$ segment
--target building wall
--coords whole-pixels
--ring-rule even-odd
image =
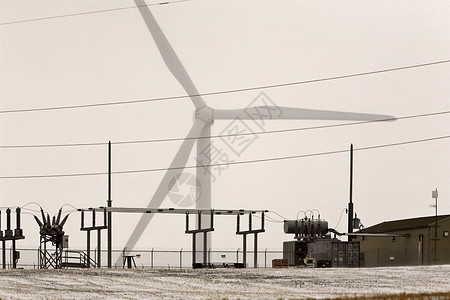
[[[402,266],[428,264],[434,264],[434,251],[435,247],[434,238],[434,226],[431,227],[401,231],[382,232],[388,234],[410,234],[410,237],[395,237],[395,240],[391,237],[372,237],[366,236],[364,237],[358,236],[356,240],[360,242],[361,255],[365,260],[361,262],[361,266],[369,267],[386,266]],[[445,237],[444,232],[450,232],[450,218],[438,223],[438,238],[436,242],[437,247],[437,251],[436,255],[438,259],[437,264],[450,264],[450,237]]]
[[[417,230],[414,232],[403,232],[405,231],[394,232],[397,234],[404,234],[411,233],[409,237],[394,237],[394,241],[392,237],[358,237],[357,240],[360,241],[360,247],[362,255],[364,258],[364,262],[362,262],[362,266],[368,267],[387,266],[416,265],[418,264],[419,250],[419,235],[424,233],[423,230]]]
[[[450,264],[450,219],[448,219],[438,223],[436,247],[437,248],[436,255],[437,261],[435,262],[434,258],[435,240],[434,242],[435,234],[435,230],[434,226],[428,228],[430,239],[428,243],[427,260],[430,264]]]

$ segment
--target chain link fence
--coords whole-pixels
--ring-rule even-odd
[[[123,250],[112,250],[112,268],[126,268],[130,266],[133,268],[156,268],[177,269],[192,268],[193,254],[190,249],[168,250],[164,250],[154,248],[127,252],[125,256]],[[239,248],[235,250],[210,250],[206,252],[207,264],[214,265],[214,267],[232,267],[236,263],[244,264],[244,257],[243,250]],[[90,259],[90,267],[98,267],[98,263],[103,268],[107,268],[107,250],[101,250],[100,255],[96,249],[90,251],[89,256],[86,250],[72,249],[64,249],[62,261],[75,263],[80,261],[83,256],[85,261],[88,256]],[[17,248],[18,253],[17,268],[28,269],[39,268],[39,249],[23,248]],[[283,250],[271,250],[265,249],[257,252],[257,268],[272,268],[272,259],[278,259],[283,258]],[[6,248],[6,269],[12,269],[13,255],[12,248]],[[254,251],[248,251],[246,257],[246,267],[253,268],[255,260]],[[203,251],[197,251],[197,255],[196,262],[203,263]],[[49,248],[50,256],[53,252]]]

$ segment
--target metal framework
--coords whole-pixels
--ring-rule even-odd
[[[197,244],[196,235],[199,233],[203,233],[203,262],[202,266],[207,265],[207,250],[208,232],[214,231],[214,212],[212,210],[205,212],[210,214],[210,223],[208,228],[202,228],[202,211],[197,212],[198,217],[197,220],[197,229],[189,230],[190,225],[189,218],[190,212],[185,212],[186,218],[186,227],[185,234],[192,234],[192,262],[193,266],[197,266],[197,260],[196,256],[197,252],[197,248],[196,242]]]
[[[247,234],[254,234],[254,267],[257,268],[257,253],[258,233],[265,232],[264,225],[264,221],[266,210],[252,210],[236,209],[232,210],[222,209],[187,209],[165,208],[147,208],[125,207],[100,207],[98,208],[77,209],[81,212],[81,231],[87,231],[87,252],[89,256],[90,244],[90,231],[94,230],[98,230],[98,253],[101,254],[100,233],[101,229],[108,229],[108,220],[112,213],[129,213],[152,214],[182,214],[186,216],[186,225],[185,234],[192,234],[192,259],[193,267],[203,267],[208,266],[207,257],[208,233],[214,231],[214,216],[237,216],[237,226],[236,235],[243,235],[243,261],[242,265],[246,267],[247,243]],[[203,263],[197,263],[197,234],[203,234]],[[104,215],[104,225],[100,226],[95,225],[95,211],[103,211]],[[85,212],[92,212],[93,218],[92,227],[84,227],[84,216]],[[260,213],[261,223],[260,228],[256,229],[253,228],[252,215]],[[248,215],[248,230],[241,230],[240,220],[242,215]],[[197,221],[195,230],[190,228],[190,215],[197,215]],[[108,243],[108,257],[111,257],[112,248]],[[126,255],[124,248],[123,261],[125,265],[125,256],[128,260],[129,255]],[[209,216],[209,222],[205,222],[206,218],[204,218]],[[97,261],[100,262],[100,257]]]
[[[372,237],[390,237],[394,239],[396,237],[411,237],[411,234],[409,233],[402,234],[398,233],[397,234],[393,233],[369,233],[361,232],[343,233],[339,232],[332,228],[329,228],[328,231],[335,234],[336,235],[343,236],[347,236],[351,235],[356,237],[357,236],[361,236],[363,239],[365,236]]]
[[[244,266],[246,266],[247,246],[247,235],[250,234],[254,234],[254,268],[257,268],[257,251],[258,233],[260,233],[265,232],[264,225],[264,215],[265,211],[261,211],[261,228],[259,229],[253,229],[252,218],[252,214],[256,213],[257,212],[252,212],[248,214],[249,219],[248,220],[248,230],[241,231],[240,228],[240,214],[237,215],[237,227],[236,234],[238,235],[242,235],[243,237],[243,262]]]
[[[38,262],[38,267],[41,269],[47,269],[51,268],[58,269],[62,268],[62,243],[59,242],[62,236],[56,235],[40,235],[40,242]],[[52,255],[47,249],[47,243],[50,242],[55,246],[55,251]]]
[[[81,210],[81,226],[80,231],[86,231],[87,235],[87,247],[86,251],[87,257],[86,264],[87,262],[86,268],[90,268],[92,261],[90,255],[91,235],[91,231],[97,231],[97,259],[95,265],[97,267],[101,267],[101,230],[108,229],[109,222],[108,217],[110,216],[110,212],[107,213],[106,208],[102,207],[104,208],[96,209],[95,208],[86,210]],[[89,211],[92,212],[92,223],[90,227],[85,227],[85,211]],[[96,225],[96,212],[98,211],[103,212],[103,225]],[[108,268],[109,266],[109,259],[111,255],[110,251],[108,251]],[[110,249],[110,245],[108,242],[108,250]],[[108,231],[108,235],[109,235],[111,231]]]
[[[62,257],[64,234],[63,227],[68,218],[69,215],[67,215],[61,220],[62,213],[62,209],[60,209],[58,215],[51,220],[49,214],[45,215],[43,210],[41,207],[41,212],[42,222],[38,217],[34,216],[35,219],[40,228],[40,236],[39,259],[38,264],[40,269],[48,269],[50,268],[59,269],[63,267],[62,262]],[[55,251],[52,255],[47,249],[47,243],[51,242],[54,247],[55,245]]]
[[[6,241],[12,241],[12,249],[13,253],[12,264],[12,268],[15,269],[17,264],[17,260],[19,259],[19,253],[16,249],[16,240],[24,239],[23,232],[21,228],[20,215],[21,209],[18,207],[16,210],[16,229],[13,231],[11,228],[11,210],[9,207],[6,211],[7,224],[6,230],[2,231],[1,228],[1,210],[0,213],[0,241],[2,241],[2,265],[3,269],[6,269]]]

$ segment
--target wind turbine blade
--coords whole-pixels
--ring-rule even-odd
[[[206,104],[199,94],[199,93],[179,58],[154,17],[149,8],[144,0],[135,0],[135,3],[139,11],[143,18],[145,23],[151,34],[166,65],[170,71],[179,82],[191,98],[192,101],[196,108],[202,107]]]
[[[388,115],[371,114],[336,111],[319,110],[272,106],[257,106],[255,107],[250,107],[243,109],[236,109],[226,110],[214,109],[214,115],[215,119],[248,119],[259,120],[282,119],[320,120],[341,120],[364,121],[396,121],[395,117]]]
[[[173,170],[173,168],[184,168],[186,164],[196,140],[195,138],[199,137],[205,125],[203,121],[196,119],[192,127],[175,156],[168,170],[161,181],[147,207],[150,208],[158,208],[162,203],[176,181],[171,179],[183,172],[183,169],[177,169]],[[153,214],[143,214],[126,244],[124,250],[131,251],[134,247],[153,217]],[[122,264],[120,257],[115,264]]]

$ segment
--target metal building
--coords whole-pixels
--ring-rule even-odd
[[[384,222],[362,230],[358,232],[355,241],[360,241],[361,261],[361,267],[394,266],[422,265],[441,264],[450,264],[450,215],[443,215],[439,216],[424,217]]]

